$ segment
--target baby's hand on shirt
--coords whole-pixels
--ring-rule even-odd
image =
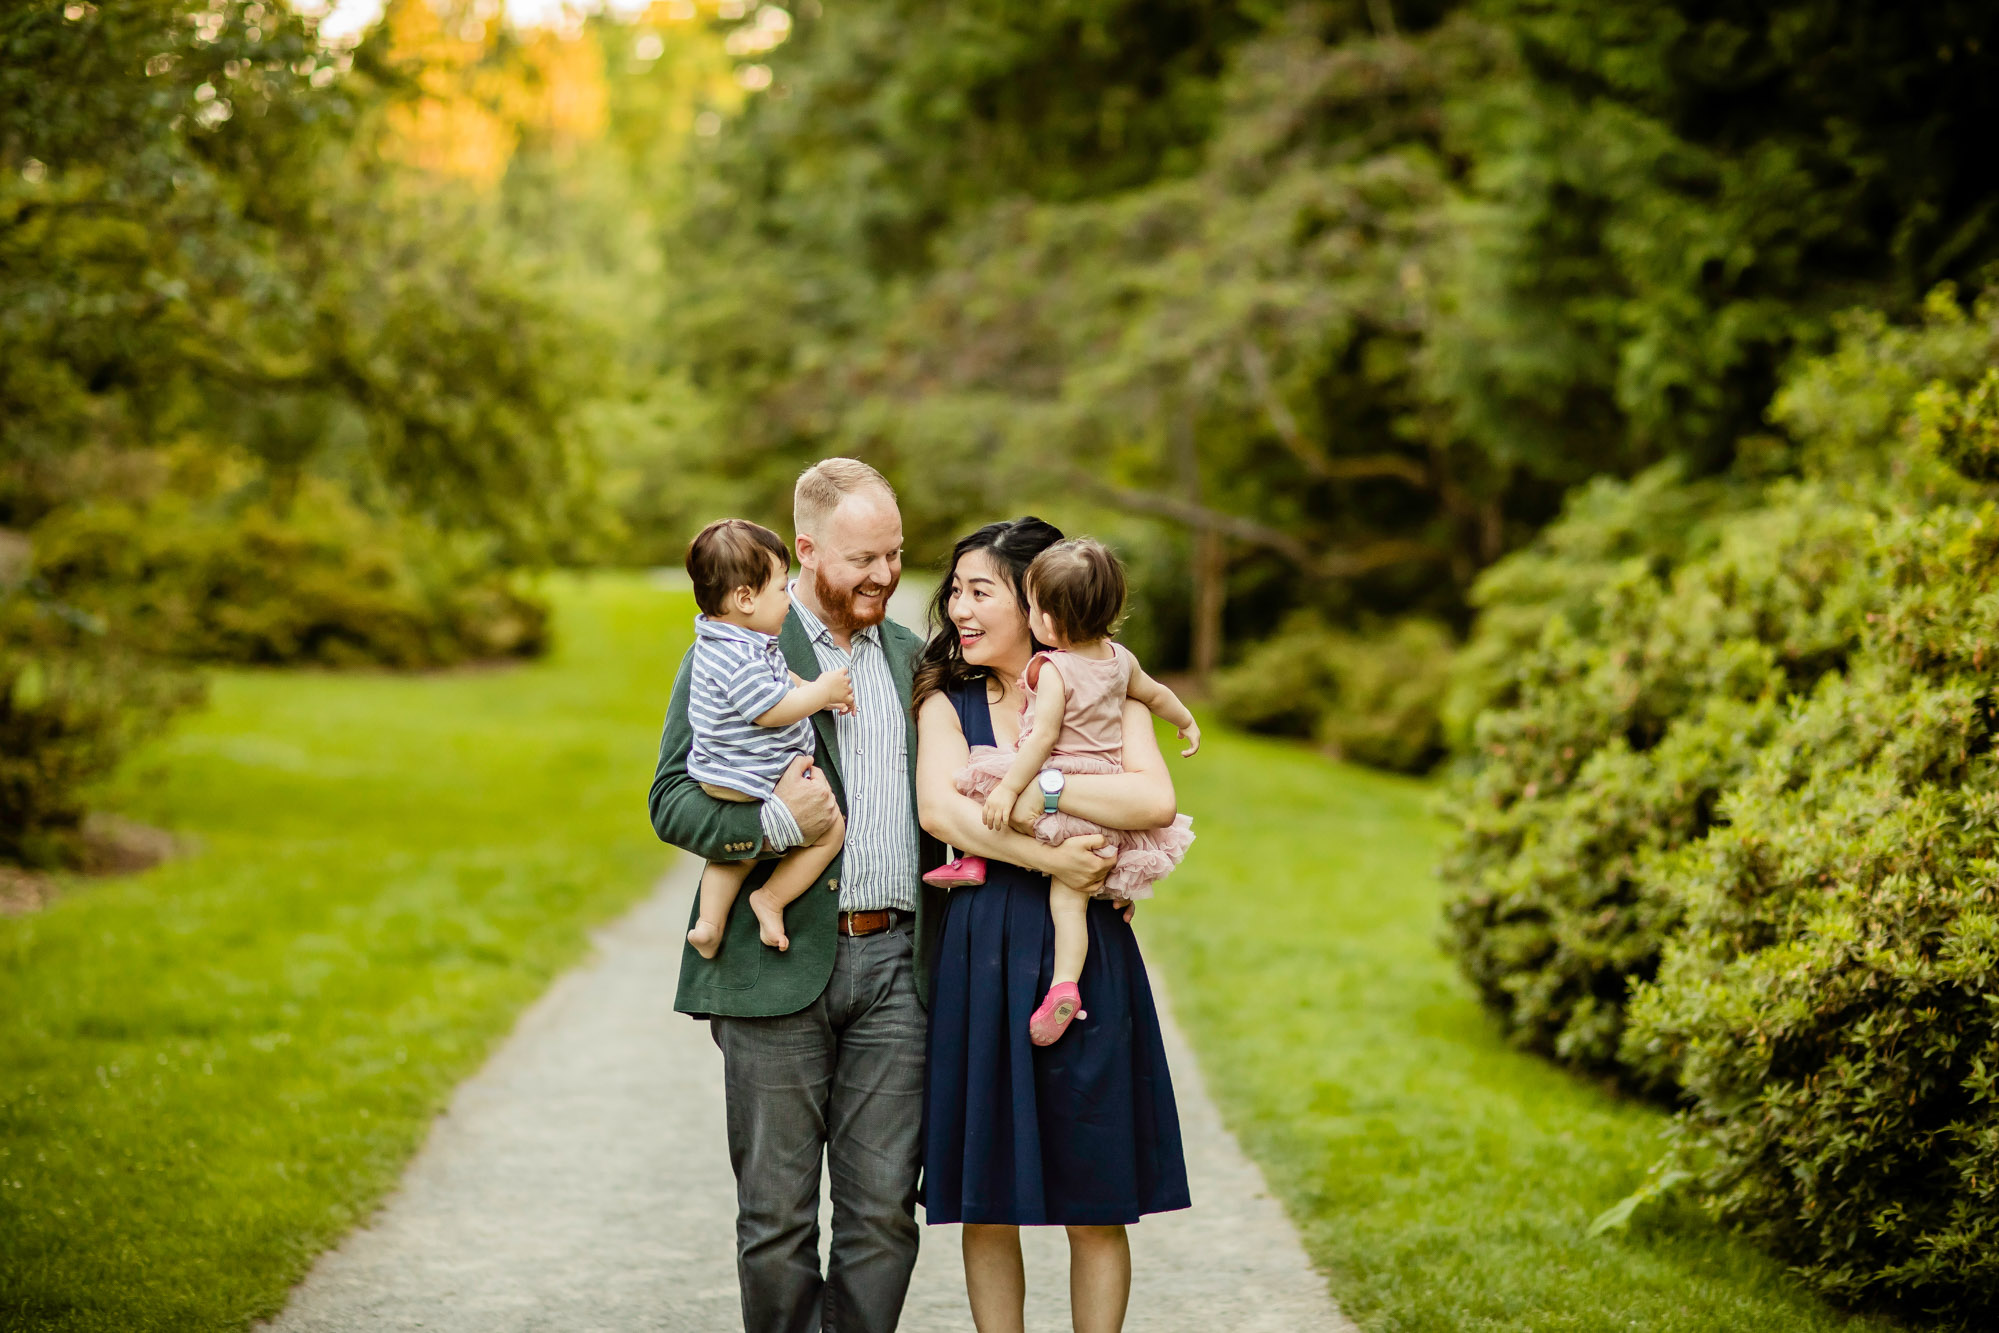
[[[855,701],[848,670],[844,668],[838,668],[822,675],[819,679],[828,691],[828,707],[837,713],[849,714],[855,712]]]
[[[1009,791],[1003,786],[996,789],[987,799],[982,809],[982,821],[989,830],[1002,831],[1008,827],[1014,805],[1018,799],[1018,793]]]

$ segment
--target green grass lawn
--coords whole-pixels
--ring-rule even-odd
[[[1629,1330],[1696,1333],[1889,1328],[1886,1322],[1842,1318],[1789,1281],[1780,1268],[1683,1205],[1618,1237],[1587,1238],[1590,1219],[1633,1189],[1660,1150],[1664,1115],[1582,1082],[1503,1043],[1438,947],[1439,888],[1431,870],[1442,835],[1424,785],[1330,763],[1299,748],[1218,733],[1195,760],[1173,762],[1183,809],[1194,815],[1199,840],[1187,863],[1140,912],[1146,945],[1165,978],[1225,1117],[1286,1204],[1342,1304],[1366,1329],[1423,1332]]]
[[[212,703],[127,767],[113,804],[125,813],[197,838],[198,852],[137,878],[86,885],[39,915],[0,921],[0,1329],[118,1330],[235,1328],[275,1310],[315,1255],[362,1217],[390,1186],[444,1100],[550,978],[584,953],[587,929],[643,894],[667,860],[644,820],[643,801],[672,670],[689,635],[692,602],[626,578],[559,584],[558,650],[549,662],[427,676],[229,672],[215,678]]]

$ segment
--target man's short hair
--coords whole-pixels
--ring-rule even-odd
[[[685,564],[692,583],[697,604],[703,612],[713,617],[725,613],[729,596],[738,588],[747,587],[760,593],[774,577],[780,577],[789,571],[789,556],[783,541],[775,532],[746,520],[730,518],[709,523],[690,543]]]
[[[826,520],[845,496],[871,488],[878,489],[892,504],[896,497],[893,488],[877,470],[860,460],[842,457],[823,459],[800,474],[794,490],[794,529],[799,535],[817,535]]]

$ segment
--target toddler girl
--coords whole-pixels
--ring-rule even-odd
[[[1032,657],[1024,675],[1023,731],[1014,754],[980,745],[954,782],[960,793],[984,801],[983,820],[990,829],[1005,829],[1021,793],[1038,778],[1047,811],[1035,823],[1035,838],[1052,845],[1077,835],[1102,834],[1116,863],[1099,891],[1101,896],[1124,902],[1151,896],[1153,882],[1170,872],[1192,842],[1191,820],[1182,814],[1168,827],[1136,831],[1105,828],[1058,810],[1061,775],[1122,772],[1124,699],[1134,698],[1175,727],[1189,757],[1199,749],[1199,728],[1190,712],[1174,693],[1147,675],[1131,652],[1110,638],[1123,615],[1126,579],[1117,558],[1100,542],[1085,538],[1060,542],[1039,555],[1025,573],[1029,628],[1038,641],[1052,646]],[[1050,881],[1050,907],[1054,925],[1054,965],[1051,988],[1030,1020],[1030,1039],[1039,1046],[1057,1041],[1073,1018],[1085,1018],[1077,985],[1088,950],[1087,919],[1088,896]],[[932,873],[931,883],[983,883],[984,861],[968,857]]]

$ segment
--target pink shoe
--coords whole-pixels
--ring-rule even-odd
[[[1079,1020],[1087,1018],[1087,1013],[1080,1006],[1080,992],[1075,982],[1065,982],[1052,985],[1041,1005],[1030,1018],[1030,1038],[1034,1045],[1048,1046],[1060,1039],[1072,1019]]]
[[[962,856],[922,876],[924,882],[935,887],[950,889],[983,885],[987,876],[987,865],[983,858],[975,856]]]

